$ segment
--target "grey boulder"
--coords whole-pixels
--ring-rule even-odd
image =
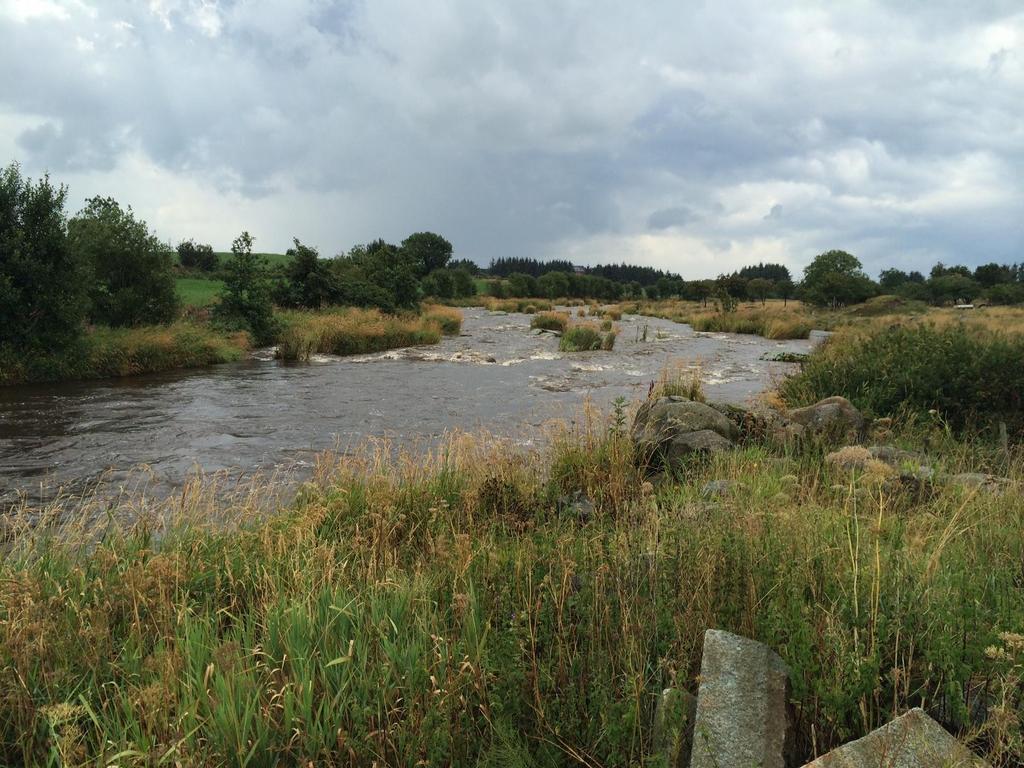
[[[840,747],[808,764],[804,768],[932,768],[987,768],[988,764],[976,756],[920,709],[914,709],[864,737]]]

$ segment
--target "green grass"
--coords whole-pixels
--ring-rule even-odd
[[[256,253],[255,255],[265,260],[266,264],[271,267],[287,265],[290,261],[291,257],[286,254],[278,253],[271,253]],[[218,259],[222,267],[224,262],[232,256],[231,251],[226,252],[214,252]]]
[[[193,277],[177,277],[176,282],[176,290],[184,307],[204,307],[211,306],[216,300],[218,295],[223,288],[223,282],[219,280]]]
[[[758,639],[778,651],[791,666],[799,757],[806,759],[868,731],[912,706],[943,704],[949,724],[995,765],[1011,765],[1020,742],[1020,722],[994,715],[981,735],[969,726],[967,705],[984,689],[994,702],[1019,701],[1022,644],[1006,633],[1024,630],[1024,522],[1020,486],[997,498],[944,487],[928,498],[909,497],[823,464],[819,453],[774,456],[754,446],[691,467],[684,482],[645,486],[627,437],[612,424],[597,422],[556,437],[544,452],[514,453],[486,441],[453,440],[427,460],[384,452],[325,458],[293,504],[268,517],[253,503],[273,488],[226,499],[196,485],[126,527],[117,507],[79,518],[101,523],[102,539],[70,527],[60,538],[10,519],[8,530],[22,538],[0,563],[0,764],[361,765],[559,766],[649,765],[654,697],[667,684],[695,691],[704,629],[717,626]],[[942,440],[942,469],[991,469],[989,453]],[[701,485],[712,478],[731,481],[732,496],[712,504],[701,498]],[[586,516],[563,500],[580,495],[594,503]],[[1024,481],[1019,460],[998,470]]]
[[[578,323],[569,326],[561,336],[559,346],[561,352],[579,352],[603,350],[608,351],[613,349],[617,331],[604,331],[597,326],[587,323]]]

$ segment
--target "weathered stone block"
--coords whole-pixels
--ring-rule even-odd
[[[789,670],[779,656],[763,644],[719,630],[707,630],[705,636],[690,768],[784,768],[791,763],[793,733],[789,705]]]
[[[947,732],[921,709],[914,709],[862,738],[840,747],[808,764],[803,768],[987,768],[988,764],[974,755],[961,743]]]

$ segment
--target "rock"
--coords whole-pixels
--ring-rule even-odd
[[[828,442],[850,441],[857,442],[863,437],[865,426],[864,416],[846,399],[839,396],[832,396],[807,407],[795,409],[789,412],[789,418],[804,427],[806,436]]]
[[[705,498],[711,498],[731,495],[734,489],[732,481],[726,480],[712,480],[705,483],[701,489],[701,496]]]
[[[825,458],[825,463],[834,467],[849,471],[856,470],[863,470],[867,464],[873,457],[869,450],[860,446],[846,446],[834,452],[827,454]]]
[[[960,473],[947,477],[948,482],[955,485],[988,493],[998,494],[1003,492],[1013,481],[1008,478],[982,473]]]
[[[724,415],[706,404],[675,396],[669,396],[645,403],[639,408],[631,430],[631,435],[640,454],[659,463],[667,463],[670,468],[675,467],[686,457],[697,452],[709,453],[732,448],[739,434],[738,428]]]
[[[719,630],[708,630],[705,634],[690,768],[717,768],[749,766],[764,768],[783,768],[789,764],[793,749],[793,733],[788,702],[789,690],[789,671],[780,657],[763,644]]]
[[[675,466],[683,459],[693,453],[716,453],[733,449],[735,445],[730,441],[713,430],[702,430],[693,432],[685,432],[672,439],[665,448],[665,454],[670,466]]]
[[[685,768],[689,765],[697,698],[686,691],[676,688],[665,688],[658,697],[655,708],[652,732],[652,754],[666,756],[665,764],[670,768]]]
[[[971,752],[920,709],[914,709],[862,738],[847,744],[807,764],[804,768],[902,768],[986,768],[987,764]]]

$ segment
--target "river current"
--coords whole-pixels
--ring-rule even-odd
[[[48,498],[60,487],[73,488],[100,479],[116,482],[144,464],[152,491],[173,491],[195,470],[237,472],[302,471],[320,450],[349,450],[371,437],[384,437],[399,446],[428,443],[453,430],[483,430],[529,444],[545,421],[576,418],[586,400],[604,409],[616,398],[641,399],[666,365],[699,365],[709,399],[741,402],[764,390],[793,366],[768,360],[781,351],[808,352],[812,341],[773,341],[747,335],[694,332],[689,326],[655,318],[624,316],[614,351],[560,354],[556,335],[530,331],[530,316],[466,309],[462,334],[431,346],[346,358],[323,356],[305,364],[283,364],[265,352],[241,363],[112,380],[0,388],[0,503],[20,496]]]

